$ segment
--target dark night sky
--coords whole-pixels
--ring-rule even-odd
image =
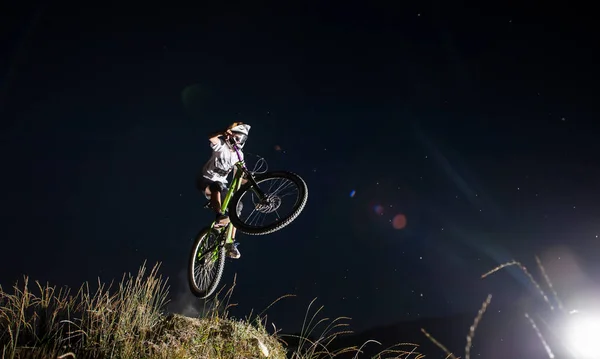
[[[384,5],[391,2],[327,2],[261,6],[200,6],[102,3],[102,7],[87,8],[83,3],[49,2],[4,9],[0,20],[2,84],[0,95],[2,177],[0,284],[9,286],[23,275],[60,285],[78,286],[82,281],[110,280],[137,269],[144,260],[162,262],[162,273],[169,277],[176,311],[192,301],[183,277],[193,235],[213,218],[194,186],[194,176],[210,154],[206,135],[238,120],[253,125],[245,152],[265,156],[270,168],[298,172],[309,185],[309,203],[298,219],[284,230],[264,237],[239,236],[242,259],[227,264],[225,281],[238,272],[234,315],[241,316],[260,310],[282,294],[297,293],[271,309],[269,318],[286,331],[300,326],[308,302],[316,296],[330,316],[352,316],[354,330],[413,318],[476,311],[488,292],[495,295],[494,306],[508,305],[528,290],[521,274],[511,270],[482,281],[480,274],[514,257],[534,267],[534,254],[539,254],[564,294],[597,288],[600,271],[600,190],[599,56],[590,8],[504,2],[493,5],[453,1]],[[394,229],[390,220],[400,212],[408,218],[405,229]]]

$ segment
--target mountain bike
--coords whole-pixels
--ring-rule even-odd
[[[195,296],[206,300],[216,291],[222,276],[225,264],[226,254],[225,244],[233,243],[232,233],[234,227],[240,232],[249,235],[266,235],[282,229],[295,220],[305,207],[308,197],[308,189],[304,180],[297,174],[286,171],[265,171],[261,173],[257,170],[249,171],[241,157],[237,144],[233,140],[231,144],[237,155],[238,161],[235,165],[237,169],[221,205],[222,212],[227,211],[231,222],[222,228],[215,227],[217,221],[213,221],[209,227],[204,228],[196,235],[189,260],[188,269],[188,280],[190,289]],[[266,224],[258,220],[269,215],[274,215],[274,221]],[[284,196],[290,208],[288,213],[284,214]],[[294,197],[283,191],[292,189],[298,192]],[[246,180],[244,185],[242,179]]]

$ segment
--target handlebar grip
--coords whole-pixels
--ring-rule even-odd
[[[231,143],[229,144],[235,145],[237,144],[234,138],[233,137],[229,137],[227,140]]]

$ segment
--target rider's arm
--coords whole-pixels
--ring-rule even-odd
[[[221,131],[210,135],[209,137],[209,141],[210,141],[212,145],[216,145],[220,143],[221,140],[220,137],[225,135],[225,131]]]
[[[218,132],[210,135],[209,138],[210,144],[211,142],[211,147],[215,150],[223,144],[222,139],[219,137],[224,136],[231,136],[233,135],[229,129],[226,129],[228,130]]]

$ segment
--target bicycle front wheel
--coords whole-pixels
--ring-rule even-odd
[[[234,194],[229,205],[229,214],[231,222],[240,232],[251,235],[263,235],[272,233],[285,227],[295,220],[305,207],[308,197],[308,189],[306,183],[301,177],[294,173],[282,171],[259,174],[254,178],[258,186],[265,196],[262,201],[255,192],[251,182],[247,182]]]
[[[217,231],[206,228],[199,232],[194,242],[189,260],[188,279],[190,289],[195,296],[205,299],[211,296],[217,288],[223,273],[225,262],[225,249],[220,242],[220,235]]]

